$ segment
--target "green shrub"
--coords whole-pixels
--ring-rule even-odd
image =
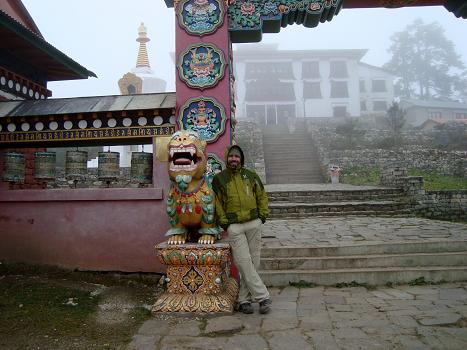
[[[377,167],[351,166],[353,167],[344,167],[340,174],[341,178],[341,182],[353,185],[378,185],[380,182],[381,170]]]
[[[425,190],[446,190],[467,189],[467,178],[458,176],[450,176],[437,174],[430,172],[413,168],[408,170],[408,176],[422,176],[424,179],[424,186]]]

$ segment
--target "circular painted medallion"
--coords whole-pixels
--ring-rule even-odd
[[[189,100],[181,107],[178,122],[181,129],[196,131],[200,136],[201,139],[209,143],[214,142],[225,132],[225,122],[226,118],[223,106],[214,99],[200,96]]]
[[[224,8],[219,0],[182,0],[179,5],[178,20],[181,27],[189,34],[202,36],[203,35],[211,33],[215,31],[222,25],[224,14]]]
[[[201,44],[190,45],[185,51],[181,53],[178,65],[177,66],[179,73],[180,79],[190,87],[202,89],[213,87],[221,80],[224,74],[225,64],[224,55],[222,51],[212,44],[208,44],[200,43]]]

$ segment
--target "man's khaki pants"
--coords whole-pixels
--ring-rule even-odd
[[[260,301],[269,298],[269,293],[257,272],[260,262],[261,238],[261,219],[257,219],[243,223],[232,224],[227,228],[228,237],[222,241],[231,245],[233,257],[240,274],[240,286],[238,300],[239,304],[249,301]]]

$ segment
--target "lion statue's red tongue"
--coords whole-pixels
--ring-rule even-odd
[[[192,161],[190,159],[186,158],[179,158],[173,161],[175,162],[172,162],[176,165],[191,165]]]

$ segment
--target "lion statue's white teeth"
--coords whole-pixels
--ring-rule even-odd
[[[199,235],[198,243],[205,244],[213,244],[222,230],[215,225],[214,214],[214,194],[205,178],[207,162],[206,149],[206,142],[201,140],[197,132],[182,130],[174,133],[168,145],[169,161],[168,172],[172,185],[168,195],[167,204],[167,211],[171,228],[165,235],[169,237],[168,244],[182,244],[186,242],[188,233],[195,233]]]

